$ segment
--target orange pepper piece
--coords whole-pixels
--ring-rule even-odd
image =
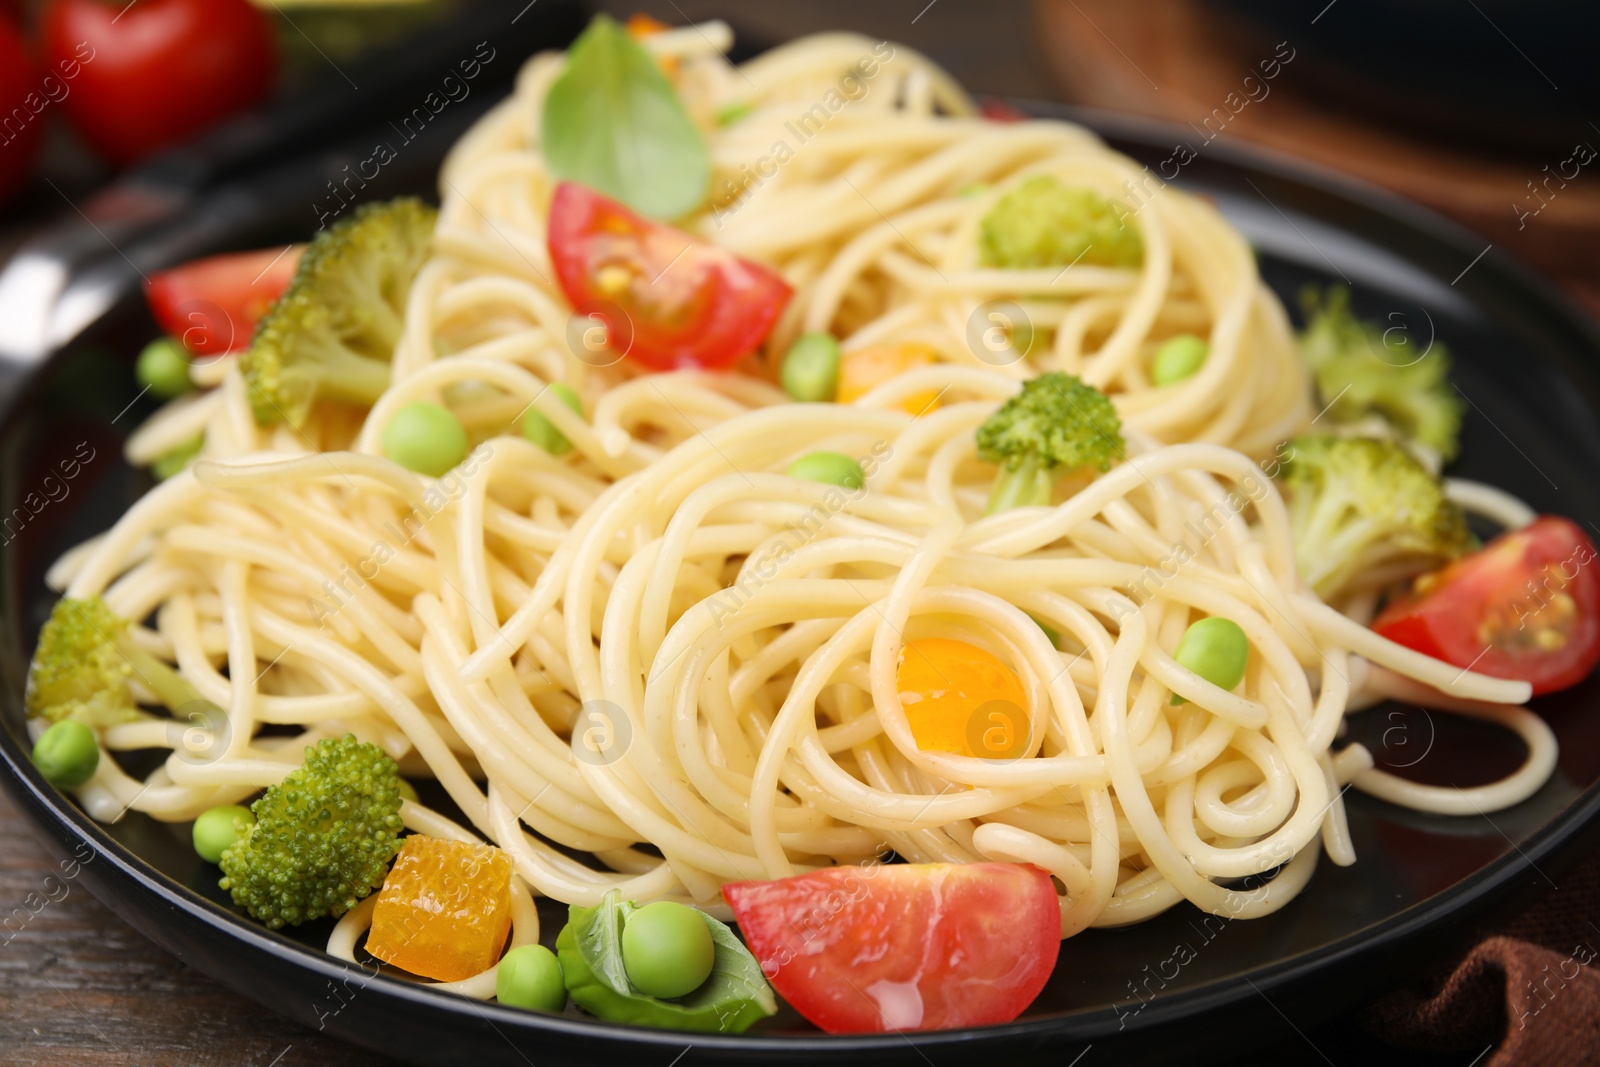
[[[634,13],[624,22],[625,30],[634,39],[640,41],[671,29],[670,25],[644,13]],[[671,56],[658,58],[658,64],[669,80],[676,80],[680,67],[679,58]]]
[[[625,24],[625,28],[630,35],[637,39],[648,37],[665,31],[671,28],[668,24],[648,14],[641,12],[635,12],[628,17]]]
[[[931,637],[906,643],[897,671],[897,690],[917,745],[921,750],[997,759],[1018,758],[1028,749],[1030,725],[1026,693],[1016,674],[994,655],[967,642]]]
[[[838,403],[851,403],[874,388],[907,371],[937,363],[937,353],[932,347],[920,342],[874,344],[845,353],[841,360],[836,399]],[[937,409],[938,392],[931,391],[908,395],[896,406],[914,415]]]
[[[405,838],[400,852],[377,897],[366,948],[376,958],[417,975],[441,981],[457,981],[485,971],[500,958],[511,928],[511,859],[506,852],[488,845],[414,835]]]

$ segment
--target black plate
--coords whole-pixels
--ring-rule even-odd
[[[1352,793],[1347,799],[1360,862],[1343,870],[1324,862],[1304,893],[1275,916],[1225,924],[1185,904],[1133,929],[1087,932],[1065,942],[1054,978],[1035,1004],[1013,1024],[973,1031],[854,1037],[823,1036],[788,1011],[742,1037],[696,1036],[607,1025],[580,1016],[550,1017],[473,1002],[337,962],[320,951],[325,925],[291,935],[270,933],[234,911],[187,844],[187,832],[135,814],[112,826],[97,825],[38,777],[24,754],[21,684],[33,636],[51,604],[41,576],[60,551],[110,524],[149,484],[119,460],[122,436],[152,409],[135,397],[131,358],[154,328],[132,295],[29,379],[0,417],[0,517],[0,540],[11,542],[0,576],[0,670],[5,671],[0,756],[22,809],[63,855],[89,856],[77,877],[127,921],[186,962],[275,1011],[359,1044],[427,1064],[557,1064],[629,1056],[644,1064],[736,1061],[874,1063],[1072,1062],[1090,1044],[1126,1063],[1161,1060],[1179,1048],[1194,1063],[1238,1053],[1346,1011],[1453,944],[1474,916],[1553,886],[1565,859],[1582,850],[1600,808],[1600,719],[1589,711],[1600,691],[1597,679],[1537,705],[1560,738],[1562,757],[1553,779],[1529,801],[1489,819],[1419,816]],[[1455,380],[1470,403],[1459,473],[1511,488],[1541,510],[1565,513],[1594,528],[1600,509],[1589,478],[1600,465],[1600,337],[1550,286],[1486,247],[1486,242],[1406,202],[1278,159],[1214,145],[1179,169],[1172,147],[1193,133],[1040,104],[1028,111],[1083,121],[1184,189],[1212,197],[1257,246],[1264,277],[1292,308],[1304,284],[1349,281],[1360,314],[1448,342],[1456,361]],[[1520,748],[1494,731],[1413,709],[1378,709],[1353,718],[1350,729],[1388,766],[1423,780],[1464,785],[1488,780],[1516,765]],[[241,246],[304,231],[303,208],[220,239]],[[96,454],[55,499],[40,497],[57,463],[88,447]],[[430,184],[421,155],[410,160],[418,190]],[[560,908],[545,907],[547,943],[558,930]]]

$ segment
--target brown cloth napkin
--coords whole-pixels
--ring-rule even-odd
[[[1557,887],[1526,912],[1485,926],[1479,941],[1459,959],[1386,995],[1368,1010],[1364,1023],[1374,1035],[1391,1044],[1434,1051],[1457,1050],[1470,1053],[1496,1046],[1487,1067],[1522,1065],[1600,1065],[1600,857],[1598,853],[1559,877]]]

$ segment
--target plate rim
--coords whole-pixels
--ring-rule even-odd
[[[805,1055],[888,1053],[962,1045],[996,1051],[1046,1041],[1102,1040],[1119,1029],[1117,1004],[1100,1005],[995,1025],[952,1030],[855,1034],[697,1034],[531,1012],[434,990],[423,984],[378,973],[363,985],[400,1008],[439,1013],[436,1024],[475,1017],[525,1036],[543,1033],[677,1050],[688,1043],[703,1053]],[[1155,1031],[1242,999],[1296,988],[1320,972],[1372,958],[1416,941],[1453,919],[1491,905],[1514,890],[1517,882],[1600,825],[1599,780],[1578,794],[1520,843],[1432,895],[1320,947],[1185,989],[1157,994],[1138,1008],[1139,1030]],[[58,850],[86,842],[95,852],[94,862],[109,859],[121,886],[181,915],[191,938],[220,935],[263,956],[258,965],[291,965],[328,981],[344,981],[359,967],[254,923],[171,878],[108,835],[97,821],[43,780],[10,728],[0,728],[0,779],[33,829]],[[1200,156],[1208,167],[1259,175],[1355,206],[1364,216],[1381,218],[1435,245],[1469,254],[1487,239],[1421,204],[1329,167],[1254,144],[1210,143]],[[1505,251],[1491,247],[1474,267],[1483,269],[1475,285],[1512,293],[1524,304],[1542,305],[1546,325],[1575,336],[1598,357],[1594,367],[1561,365],[1600,391],[1600,327],[1558,285]],[[1169,122],[1050,101],[1004,98],[1030,117],[1060,119],[1084,126],[1125,154],[1156,151],[1187,136],[1183,128]],[[0,428],[12,424],[28,386],[56,357],[59,351],[29,367],[0,401]],[[269,1010],[304,1024],[306,1015],[258,998],[243,984],[201,966],[202,972]],[[169,953],[175,951],[132,916],[120,892],[95,894],[107,907]],[[327,1032],[357,1044],[367,1044],[360,1034],[333,1024]],[[22,694],[9,684],[0,699],[19,704]],[[92,883],[111,886],[97,871]]]

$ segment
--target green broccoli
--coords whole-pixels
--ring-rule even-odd
[[[1354,423],[1377,414],[1408,445],[1422,447],[1447,462],[1457,454],[1464,405],[1448,381],[1450,362],[1445,345],[1436,341],[1420,355],[1405,338],[1387,336],[1392,332],[1353,317],[1348,288],[1332,287],[1319,297],[1313,288],[1301,294],[1308,324],[1300,336],[1302,351],[1313,373],[1325,417],[1335,423]]]
[[[129,639],[129,622],[115,614],[97,597],[82,599],[61,598],[43,628],[27,679],[26,702],[28,716],[43,718],[53,723],[71,718],[94,728],[135,721],[143,717],[128,684],[135,674],[172,712],[189,716],[203,712],[215,722],[226,717],[215,705],[203,700],[196,689],[167,664]]]
[[[1014,507],[1049,504],[1056,470],[1071,471],[1091,466],[1105,472],[1124,453],[1121,422],[1109,398],[1072,375],[1050,371],[1025,383],[1020,393],[1005,402],[976,431],[979,458],[1002,466],[989,496],[987,515]]]
[[[1143,241],[1138,229],[1127,223],[1128,208],[1092,189],[1069,186],[1046,174],[1028,179],[998,200],[979,225],[979,256],[981,265],[1016,269],[1062,267],[1078,262],[1111,267],[1138,267],[1143,261]]]
[[[1465,553],[1473,540],[1461,509],[1448,499],[1441,481],[1395,441],[1370,438],[1310,435],[1294,439],[1277,476],[1285,486],[1298,568],[1303,579],[1327,601],[1366,583],[1407,578]]]
[[[275,929],[326,916],[340,917],[382,883],[401,843],[401,791],[397,765],[377,746],[348,736],[325,739],[307,750],[302,764],[250,806],[256,821],[239,841],[222,852],[219,864],[224,874],[218,885],[258,920]]]
[[[302,257],[289,288],[264,317],[240,363],[257,421],[266,426],[285,419],[297,427],[303,424],[315,402],[324,398],[363,406],[372,404],[390,383],[390,362],[400,335],[408,292],[428,253],[437,212],[413,197],[362,206],[350,217],[317,234]]]

